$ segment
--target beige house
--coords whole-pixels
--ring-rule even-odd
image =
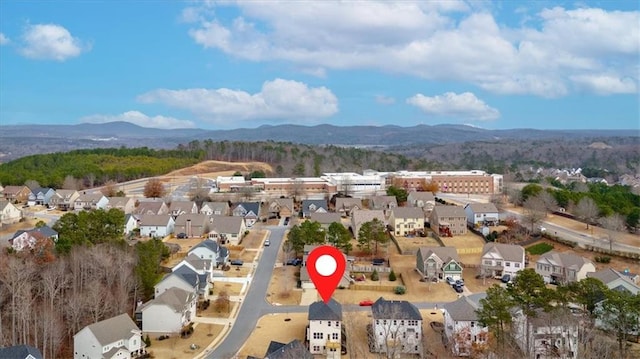
[[[208,238],[216,241],[217,243],[222,244],[228,243],[234,245],[238,244],[247,228],[243,219],[243,218],[235,216],[212,216],[210,220],[208,235]]]
[[[369,208],[373,210],[387,210],[395,208],[398,206],[397,200],[395,196],[384,195],[380,196],[371,196],[369,199]]]
[[[329,213],[311,213],[309,220],[318,222],[326,231],[331,224],[335,222],[341,224],[342,224],[340,215],[336,213],[331,212]]]
[[[19,222],[22,218],[22,212],[14,205],[10,202],[6,200],[0,200],[0,225],[4,225],[11,224]]]
[[[74,210],[88,210],[105,209],[109,202],[108,198],[101,193],[93,193],[87,194],[83,193],[78,196],[74,203]]]
[[[596,272],[595,264],[589,259],[570,253],[563,253],[554,251],[550,251],[540,256],[536,263],[535,272],[541,275],[546,283],[557,284],[566,284],[579,281],[587,277],[588,273]]]
[[[354,210],[351,214],[351,228],[355,239],[358,239],[358,233],[361,227],[364,223],[372,221],[373,219],[377,219],[381,221],[385,226],[387,222],[383,210]]]
[[[176,217],[174,227],[174,233],[179,234],[184,234],[185,238],[202,237],[206,237],[209,231],[210,226],[209,223],[209,217],[203,214],[183,213]]]
[[[175,200],[170,203],[169,208],[169,212],[173,217],[179,216],[183,214],[195,214],[199,212],[196,203],[193,201],[177,201]]]
[[[419,207],[426,211],[430,212],[435,205],[435,197],[432,192],[416,191],[412,191],[408,193],[407,202],[407,206]]]
[[[389,224],[393,229],[395,235],[400,236],[415,235],[424,231],[424,221],[425,223],[424,212],[419,207],[398,207],[391,210],[391,213],[389,219]]]
[[[31,190],[26,186],[5,186],[2,193],[5,200],[9,201],[13,203],[25,203],[29,198],[30,193],[31,195]]]
[[[361,199],[357,198],[350,198],[336,198],[335,207],[335,212],[339,214],[343,217],[350,217],[352,210],[359,210],[364,209],[363,204]]]
[[[110,197],[107,206],[107,210],[114,208],[122,210],[126,214],[130,214],[134,212],[135,208],[135,199],[128,197]]]
[[[205,214],[211,216],[226,216],[230,215],[230,207],[228,202],[223,202],[219,201],[217,202],[204,202],[200,209],[200,213]]]
[[[169,213],[168,207],[163,200],[152,200],[150,201],[140,201],[134,211],[134,214],[145,215],[163,215]]]
[[[516,276],[518,271],[525,269],[525,251],[522,246],[510,244],[490,242],[484,245],[481,260],[481,273],[494,277],[501,277],[504,275],[509,275],[512,279]]]
[[[451,205],[435,205],[431,213],[430,220],[430,225],[432,230],[442,236],[447,236],[449,237],[459,235],[463,235],[467,233],[467,218],[463,208],[459,206]]]
[[[293,199],[289,198],[276,198],[271,201],[268,205],[267,211],[269,218],[280,218],[289,217],[293,216],[295,211],[294,208],[294,203]]]
[[[81,194],[76,190],[69,190],[61,189],[57,190],[50,200],[50,206],[59,210],[63,211],[67,211],[74,208],[75,202]]]

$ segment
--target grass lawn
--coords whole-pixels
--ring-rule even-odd
[[[554,245],[545,242],[541,242],[533,245],[527,248],[526,249],[527,252],[533,255],[541,255],[554,249]]]

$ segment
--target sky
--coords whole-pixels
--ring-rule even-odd
[[[0,125],[31,124],[68,124],[128,121],[145,127],[221,129],[254,128],[266,124],[412,126],[420,124],[463,124],[490,129],[528,128],[545,129],[628,129],[640,132],[640,14],[638,2],[626,0],[582,1],[466,1],[450,0],[394,1],[268,0],[222,1],[132,0],[36,1],[0,0]]]

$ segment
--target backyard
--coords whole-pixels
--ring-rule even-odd
[[[223,326],[214,324],[206,324],[200,323],[194,326],[194,331],[189,338],[182,339],[177,333],[170,335],[169,339],[161,340],[156,340],[160,335],[150,335],[151,345],[147,350],[152,353],[155,358],[172,359],[177,359],[187,357],[193,357],[204,350],[211,342],[215,338],[221,333]],[[192,344],[195,344],[196,349],[192,349]]]

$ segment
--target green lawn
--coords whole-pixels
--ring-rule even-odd
[[[539,243],[531,246],[526,249],[527,252],[533,255],[540,255],[550,251],[554,248],[552,244],[545,243],[543,242],[544,243]]]

